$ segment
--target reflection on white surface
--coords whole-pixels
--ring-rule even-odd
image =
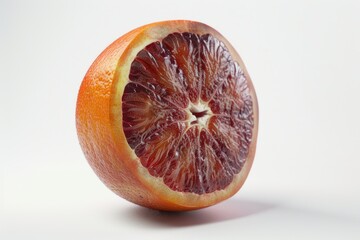
[[[183,239],[183,237],[205,237],[211,239],[233,239],[238,236],[245,236],[250,239],[261,239],[270,235],[285,239],[289,237],[293,239],[335,239],[344,238],[349,239],[360,237],[360,233],[358,228],[360,221],[359,217],[340,215],[329,212],[294,205],[286,205],[278,201],[244,200],[238,196],[216,206],[192,212],[174,213],[154,211],[120,201],[116,196],[109,201],[103,201],[93,205],[86,204],[82,207],[74,206],[56,210],[52,209],[47,212],[39,212],[32,215],[19,213],[5,215],[5,228],[0,234],[6,239],[47,239],[50,235],[56,239],[68,238],[73,239],[92,239],[103,238],[116,239],[120,236],[125,237],[137,236],[147,239],[154,237],[161,239],[166,239],[170,233],[172,239]]]

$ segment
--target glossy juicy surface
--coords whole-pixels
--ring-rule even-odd
[[[229,52],[223,43],[209,34],[201,35],[190,33],[175,33],[170,34],[161,41],[151,43],[138,53],[131,65],[129,80],[122,97],[123,127],[128,143],[140,160],[142,165],[146,168],[152,176],[161,178],[168,187],[176,191],[200,194],[209,193],[223,189],[231,183],[234,176],[240,172],[248,155],[254,126],[253,105],[246,78],[238,63],[233,60]]]

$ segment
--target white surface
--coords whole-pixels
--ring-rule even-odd
[[[84,1],[21,1],[1,0],[0,5],[0,107],[1,111],[0,126],[0,239],[218,239],[360,239],[360,109],[360,73],[360,8],[359,1],[208,1],[204,3],[189,1]],[[77,92],[85,72],[99,53],[115,39],[130,30],[144,24],[165,19],[190,19],[202,21],[219,30],[235,47],[243,58],[257,90],[260,107],[260,125],[258,149],[253,168],[243,189],[233,198],[214,207],[190,213],[178,214],[159,213],[138,207],[119,198],[103,186],[87,164],[77,141],[74,117]]]

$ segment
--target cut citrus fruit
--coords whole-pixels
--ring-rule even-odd
[[[164,21],[143,26],[126,34],[118,39],[102,52],[89,69],[80,88],[77,102],[76,121],[79,140],[88,162],[102,181],[114,192],[127,200],[146,207],[163,210],[176,211],[197,209],[213,205],[234,195],[243,184],[250,170],[255,154],[258,124],[258,108],[256,94],[248,73],[241,59],[229,42],[218,32],[205,24],[189,21]]]

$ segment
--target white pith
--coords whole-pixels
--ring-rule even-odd
[[[189,104],[186,110],[188,117],[188,127],[189,127],[194,124],[190,124],[195,121],[198,123],[195,123],[195,124],[200,126],[201,127],[207,128],[208,124],[208,121],[213,114],[208,104],[201,101],[199,101],[199,102],[195,104],[191,102]],[[206,110],[206,114],[204,116],[200,117],[196,117],[193,113],[193,112],[197,113],[202,112]]]

